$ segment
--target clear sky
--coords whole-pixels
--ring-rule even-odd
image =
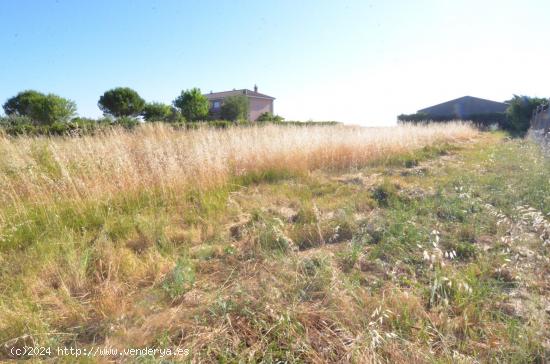
[[[76,101],[80,116],[100,117],[97,100],[105,90],[119,86],[135,88],[147,101],[171,102],[183,88],[199,87],[204,92],[259,86],[259,91],[276,97],[275,112],[289,119],[335,120],[366,125],[392,125],[398,113],[413,113],[418,109],[461,96],[468,95],[503,101],[515,94],[550,97],[550,1],[501,1],[439,0],[380,1],[266,0],[246,1],[168,0],[164,1],[112,0],[0,0],[0,103],[22,90],[29,89],[55,93]]]

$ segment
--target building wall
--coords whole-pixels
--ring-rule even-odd
[[[214,100],[209,100],[210,104],[210,111],[209,109],[210,116],[217,119],[220,118],[221,110],[221,106],[223,103],[223,99],[212,99]]]
[[[266,112],[273,113],[273,100],[257,98],[249,98],[249,121],[255,121],[262,113]]]
[[[249,102],[249,121],[255,121],[262,113],[266,112],[273,113],[273,100],[253,97],[248,96],[247,98]],[[223,103],[225,98],[219,98],[217,99],[210,99],[210,116],[214,118],[220,118],[221,114],[221,106]],[[216,102],[217,104],[218,107],[216,107]]]

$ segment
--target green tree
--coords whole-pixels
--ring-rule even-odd
[[[162,103],[155,102],[151,103],[147,103],[144,107],[141,114],[146,121],[166,121],[170,118],[173,113],[172,107]]]
[[[208,115],[209,110],[210,106],[208,99],[202,94],[199,88],[193,88],[189,90],[182,91],[180,95],[174,100],[173,105],[180,109],[181,113],[185,119],[189,121],[193,121],[204,120]]]
[[[24,116],[29,117],[34,123],[46,125],[50,125],[56,122],[67,122],[76,114],[76,105],[73,101],[66,99],[54,94],[50,94],[46,95],[33,90],[29,90],[18,93],[19,94],[7,100],[3,107],[7,115]]]
[[[72,101],[53,94],[48,94],[38,103],[37,107],[34,111],[34,115],[30,116],[43,124],[50,125],[56,122],[67,122],[76,114],[76,104]]]
[[[39,100],[45,96],[44,94],[34,90],[28,90],[18,93],[17,95],[10,98],[4,103],[3,108],[7,115],[29,116],[32,112],[32,106],[36,104]]]
[[[521,134],[526,132],[529,128],[533,112],[538,106],[547,102],[547,99],[541,98],[514,95],[514,97],[510,100],[506,101],[509,105],[506,112],[508,121],[507,127],[513,132]]]
[[[145,102],[135,90],[125,87],[119,87],[107,91],[101,96],[98,102],[98,106],[105,114],[109,114],[116,117],[131,116],[138,116],[145,106]]]
[[[223,103],[221,107],[221,115],[222,119],[234,121],[239,120],[247,120],[249,111],[249,102],[247,97],[240,95],[230,96],[224,99]]]

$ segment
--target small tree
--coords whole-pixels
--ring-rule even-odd
[[[67,122],[76,114],[76,104],[72,101],[53,94],[48,94],[38,103],[32,117],[43,124],[50,125],[56,122]]]
[[[513,132],[520,133],[520,134],[526,132],[530,126],[530,122],[533,112],[538,106],[547,102],[547,99],[541,98],[522,96],[515,95],[511,100],[506,101],[509,105],[506,112],[508,121],[507,127]]]
[[[180,109],[181,113],[185,119],[189,121],[193,121],[204,120],[208,115],[209,110],[210,106],[209,101],[201,92],[199,88],[191,88],[193,89],[182,91],[181,93],[173,102],[174,106]]]
[[[105,114],[109,114],[115,117],[132,116],[138,116],[145,106],[145,101],[140,97],[138,93],[130,88],[124,87],[119,87],[105,92],[100,98],[98,102],[98,106]]]
[[[161,103],[155,102],[153,103],[147,103],[143,109],[141,114],[146,121],[167,121],[172,114],[172,106]]]
[[[70,120],[76,112],[76,104],[72,101],[53,94],[46,95],[33,90],[29,90],[18,93],[19,94],[7,100],[3,107],[7,115],[18,116],[25,116],[30,118],[35,123],[46,125],[50,125],[56,122],[66,122]]]
[[[249,112],[249,102],[246,96],[239,95],[234,96],[230,96],[224,99],[223,103],[221,107],[221,118],[225,120],[229,120],[233,121],[240,120],[247,120]]]

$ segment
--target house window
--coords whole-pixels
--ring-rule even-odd
[[[218,101],[214,101],[213,104],[213,108],[219,108],[220,106],[220,102]]]

